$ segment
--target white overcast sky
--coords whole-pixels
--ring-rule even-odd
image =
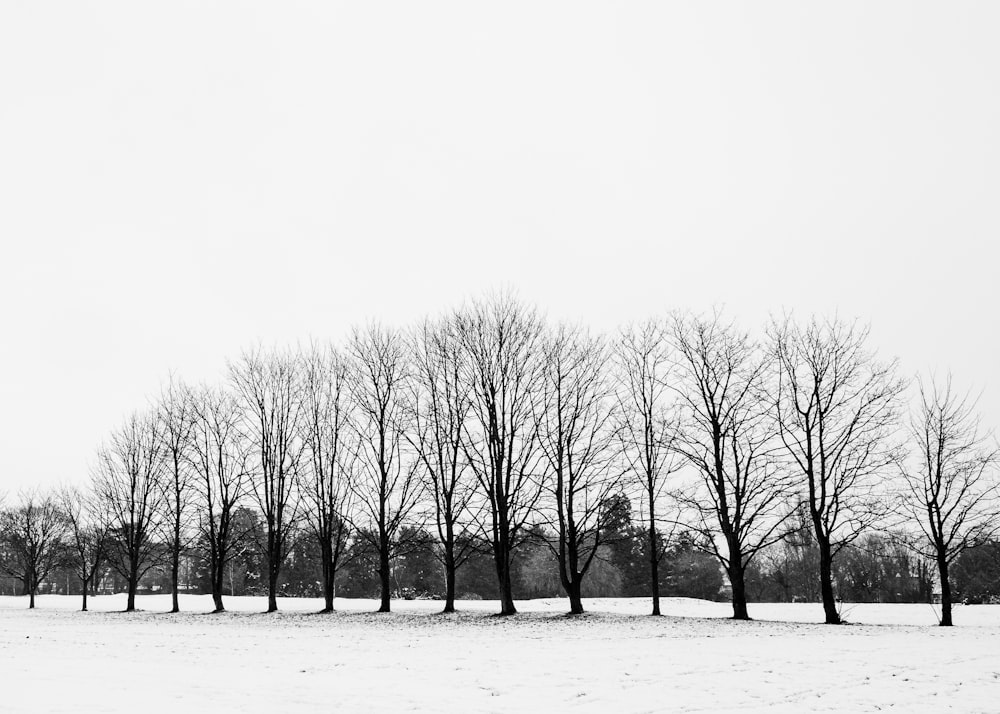
[[[998,240],[1000,216],[1000,2],[468,2],[66,2],[4,2],[0,13],[0,490],[84,479],[102,438],[131,410],[147,403],[171,370],[192,381],[215,378],[246,345],[336,337],[368,317],[402,325],[496,288],[511,287],[555,318],[584,319],[600,330],[676,307],[724,306],[753,327],[773,312],[832,313],[873,322],[873,340],[885,357],[899,356],[905,371],[952,369],[960,385],[982,391],[985,420],[1000,426]]]

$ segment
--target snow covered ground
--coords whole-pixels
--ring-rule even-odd
[[[498,712],[747,711],[1000,711],[1000,606],[957,607],[955,628],[937,628],[934,610],[928,605],[844,605],[844,617],[854,624],[837,628],[815,624],[823,612],[817,604],[755,604],[750,623],[731,622],[727,604],[667,598],[662,619],[645,616],[650,604],[644,599],[587,600],[588,615],[565,618],[566,600],[520,601],[521,616],[495,619],[496,602],[461,602],[458,616],[439,615],[440,601],[395,601],[392,615],[374,615],[375,601],[337,600],[338,613],[318,616],[318,600],[281,600],[278,615],[262,615],[263,598],[227,598],[228,614],[210,615],[209,597],[182,596],[183,614],[169,615],[169,595],[139,597],[140,613],[123,614],[124,595],[92,598],[90,613],[78,613],[79,598],[41,596],[36,610],[28,612],[26,598],[0,598],[0,712],[133,712],[494,711]]]

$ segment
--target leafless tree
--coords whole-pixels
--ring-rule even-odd
[[[70,562],[81,584],[82,594],[82,602],[81,611],[87,611],[88,607],[87,599],[89,590],[93,587],[95,579],[105,559],[111,527],[111,523],[103,503],[96,499],[93,494],[74,487],[64,487],[57,496],[59,506],[67,521]]]
[[[887,502],[884,486],[890,468],[899,455],[894,440],[897,432],[899,399],[906,383],[897,377],[896,362],[881,362],[866,347],[869,328],[838,320],[820,321],[813,319],[804,328],[789,319],[771,326],[771,343],[779,374],[775,405],[781,439],[800,477],[800,488],[804,490],[819,551],[820,587],[827,624],[840,624],[832,581],[833,561],[838,552],[886,516]]]
[[[277,591],[279,576],[292,541],[297,513],[296,487],[302,452],[302,393],[301,362],[297,353],[275,351],[268,353],[259,348],[244,353],[238,362],[230,364],[230,378],[238,396],[247,437],[253,445],[257,463],[250,481],[252,491],[265,523],[262,546],[268,578],[268,612],[277,611]]]
[[[94,492],[108,511],[111,525],[108,553],[108,563],[126,579],[128,590],[126,612],[135,610],[135,595],[140,578],[157,563],[156,535],[162,525],[164,464],[160,422],[155,413],[131,415],[121,428],[113,433],[108,445],[101,450],[94,476]]]
[[[349,440],[353,437],[350,429],[351,407],[349,391],[349,364],[333,347],[321,348],[314,346],[304,359],[304,404],[303,437],[308,455],[302,489],[307,511],[308,526],[320,547],[325,612],[333,612],[336,579],[350,536],[349,518],[353,493],[350,476],[357,451]]]
[[[523,528],[534,511],[541,494],[539,451],[536,416],[539,410],[542,360],[541,355],[543,322],[535,310],[524,306],[509,294],[475,302],[455,316],[456,332],[463,351],[463,386],[471,400],[472,409],[463,449],[489,506],[489,521],[483,525],[492,548],[498,581],[502,616],[515,614],[511,578],[513,553]]]
[[[8,556],[2,560],[3,569],[10,575],[22,581],[29,598],[29,609],[33,609],[39,586],[64,555],[69,533],[67,520],[56,499],[51,495],[32,490],[20,493],[17,505],[0,512],[0,534]]]
[[[680,464],[675,451],[676,420],[671,413],[668,375],[671,358],[663,324],[652,320],[623,329],[615,346],[615,364],[619,382],[617,391],[619,404],[620,426],[617,430],[629,475],[642,492],[642,514],[647,530],[653,616],[660,616],[659,568],[666,549],[665,531],[672,529],[673,519],[664,519],[665,501],[671,480],[669,476],[678,470]]]
[[[166,531],[169,550],[172,593],[171,612],[179,612],[179,580],[181,557],[189,544],[191,510],[194,494],[192,472],[190,466],[190,448],[194,418],[190,389],[172,377],[161,395],[157,406],[161,427],[160,434],[167,475],[163,482],[165,492],[163,502],[166,513]]]
[[[561,325],[554,329],[544,344],[539,421],[539,443],[544,456],[546,488],[558,535],[555,552],[559,566],[560,581],[569,598],[571,614],[583,614],[582,583],[602,544],[606,500],[619,491],[622,476],[618,454],[615,424],[617,406],[608,368],[609,350],[603,339],[591,336],[582,329]]]
[[[407,438],[418,457],[426,491],[433,499],[435,523],[440,547],[440,557],[445,573],[446,595],[444,613],[455,612],[456,572],[472,553],[476,540],[468,535],[469,521],[476,516],[474,505],[476,479],[469,468],[463,447],[466,425],[471,409],[470,395],[464,389],[461,380],[466,358],[450,319],[436,322],[424,321],[412,336],[413,378],[410,382],[411,392],[409,400],[411,427],[407,432]]]
[[[942,385],[932,379],[929,386],[919,380],[919,401],[908,428],[912,456],[900,463],[906,490],[905,506],[923,535],[916,548],[918,553],[936,563],[941,587],[941,626],[952,626],[952,598],[948,567],[967,549],[985,543],[996,534],[1000,524],[997,472],[1000,454],[981,427],[974,399],[955,393],[950,375]]]
[[[242,423],[240,409],[233,394],[218,388],[205,387],[191,394],[191,406],[193,417],[190,454],[198,498],[198,529],[205,545],[214,609],[216,613],[224,611],[223,588],[225,569],[234,556],[233,550],[244,534],[233,517],[247,492],[251,458],[250,445],[241,430]]]
[[[356,502],[355,533],[367,539],[378,554],[381,598],[379,612],[389,612],[391,608],[391,567],[394,556],[408,545],[400,540],[407,520],[417,507],[421,494],[421,484],[417,474],[417,462],[406,453],[406,398],[408,371],[406,344],[402,333],[370,323],[366,328],[355,330],[350,341],[351,369],[351,395],[357,412],[356,425],[358,468],[352,486]]]
[[[733,619],[748,620],[745,571],[757,554],[786,535],[793,510],[787,506],[794,489],[788,470],[781,467],[776,452],[779,447],[777,422],[764,394],[770,388],[768,362],[747,333],[743,332],[717,312],[709,317],[691,316],[678,313],[672,318],[672,336],[678,360],[676,390],[682,414],[676,447],[696,474],[692,488],[679,496],[685,511],[694,517],[693,529],[701,535],[702,545],[718,558],[732,586]]]

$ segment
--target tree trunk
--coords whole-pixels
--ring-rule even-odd
[[[216,555],[212,556],[211,571],[211,589],[214,608],[213,612],[218,613],[225,611],[223,600],[223,587],[225,567],[223,558]]]
[[[384,538],[380,544],[379,553],[379,569],[381,598],[380,607],[378,612],[391,612],[391,593],[390,570],[390,561],[388,544]]]
[[[454,545],[451,541],[445,544],[445,565],[446,587],[446,595],[444,613],[451,613],[455,612],[456,582],[456,570],[454,554]]]
[[[841,624],[841,619],[837,609],[837,604],[834,596],[832,572],[832,549],[829,540],[824,537],[819,537],[818,542],[820,557],[820,577],[821,593],[825,615],[825,624]]]
[[[324,598],[324,605],[323,612],[334,612],[334,596],[335,598],[334,582],[332,577],[325,577],[323,586]]]
[[[732,590],[733,620],[749,620],[745,582],[745,570],[744,566],[731,559],[731,563],[736,562],[736,565],[731,565],[728,573]]]
[[[220,558],[216,558],[216,562],[213,566],[212,579],[212,593],[214,609],[214,613],[220,613],[225,611],[223,599],[223,586],[225,570],[224,561]]]
[[[941,587],[941,613],[940,626],[952,626],[952,598],[948,570],[948,563],[945,556],[939,554],[938,559],[938,564]]]
[[[173,550],[171,575],[172,585],[172,605],[171,612],[176,613],[180,611],[179,604],[179,595],[178,591],[179,583],[180,553],[179,547],[176,543]]]
[[[336,568],[333,562],[332,555],[332,549],[330,549],[323,567],[324,612],[333,612],[334,610]]]
[[[651,576],[652,608],[652,616],[661,616],[660,605],[659,572],[659,566],[658,547],[654,522],[651,517],[649,529],[650,572]]]
[[[582,587],[582,581],[578,574],[568,582],[567,592],[570,602],[570,613],[574,615],[583,614],[584,612],[581,593]]]
[[[277,600],[277,588],[281,564],[279,556],[282,549],[282,525],[279,520],[277,527],[270,520],[268,526],[267,556],[268,578],[268,613],[278,611]]]
[[[334,555],[336,549],[331,541],[331,535],[328,533],[320,539],[322,567],[322,580],[324,600],[324,607],[322,612],[334,612],[336,566]]]
[[[582,573],[578,570],[579,560],[579,555],[576,541],[577,535],[571,524],[568,535],[560,535],[560,547],[558,553],[559,572],[561,584],[570,601],[570,615],[583,614],[584,610],[582,602]]]
[[[82,605],[81,612],[87,612],[87,604],[88,588],[89,584],[88,580],[81,579],[82,587]]]
[[[31,588],[29,595],[29,609],[35,609],[35,588]]]
[[[509,535],[505,523],[501,521],[498,537],[494,543],[494,553],[495,565],[498,578],[499,596],[501,608],[499,616],[507,616],[517,614],[512,592],[511,566],[510,562],[511,556],[511,549]]]
[[[275,612],[278,610],[276,596],[277,598],[277,591],[278,573],[277,569],[269,566],[268,600],[268,613]]]
[[[128,590],[126,612],[131,612],[135,610],[136,590],[137,592],[138,578],[137,565],[133,564],[130,570],[128,581]]]
[[[508,616],[517,614],[512,593],[512,586],[509,567],[505,567],[503,576],[501,576],[500,585],[501,616]]]

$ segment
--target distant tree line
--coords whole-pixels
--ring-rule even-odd
[[[337,597],[377,597],[386,612],[394,597],[437,597],[449,613],[459,598],[497,598],[502,616],[516,613],[515,598],[567,596],[571,613],[583,613],[583,597],[648,596],[657,615],[662,595],[731,600],[734,619],[748,619],[748,601],[819,601],[828,623],[840,623],[839,601],[928,602],[939,590],[942,626],[952,624],[951,602],[992,598],[997,588],[998,449],[991,433],[980,425],[974,401],[954,390],[950,378],[909,383],[868,346],[868,328],[837,319],[775,320],[757,337],[717,312],[705,316],[678,312],[602,336],[579,325],[555,324],[511,296],[499,294],[404,330],[373,323],[353,330],[343,344],[249,350],[228,364],[228,378],[219,385],[190,385],[172,376],[150,408],[130,414],[99,450],[88,487],[23,492],[0,513],[0,567],[28,596],[53,591],[92,594],[108,588],[128,593],[128,611],[141,591],[170,591],[175,612],[181,591],[210,593],[219,612],[227,595],[262,594],[276,611],[279,596],[321,596],[328,612]]]

